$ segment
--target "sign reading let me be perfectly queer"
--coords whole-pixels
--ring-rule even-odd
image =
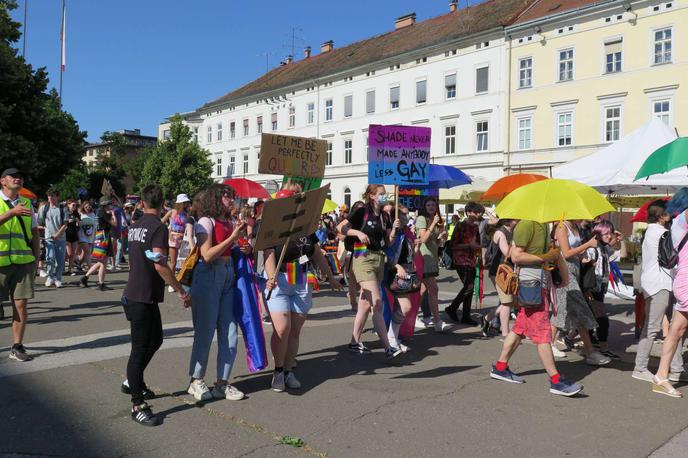
[[[425,127],[369,125],[368,157],[369,165],[369,183],[376,184],[413,185],[427,185],[429,178],[429,164],[431,133],[431,129]]]
[[[261,140],[261,155],[259,163],[259,173],[302,177],[303,178],[320,178],[324,177],[327,141],[302,137],[263,133]]]

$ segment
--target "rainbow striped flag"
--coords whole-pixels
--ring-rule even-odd
[[[334,275],[337,275],[342,273],[341,265],[339,259],[336,255],[336,253],[328,253],[327,252],[326,257],[328,259],[329,263]]]
[[[367,252],[367,245],[361,242],[355,242],[354,245],[354,249],[353,254],[355,258],[362,256],[365,256]]]
[[[307,281],[307,268],[304,267],[308,265],[306,264],[303,265],[296,261],[286,263],[286,270],[287,280],[288,284],[293,285],[302,284]]]
[[[319,283],[317,277],[314,272],[308,271],[307,274],[307,280],[308,284],[312,285],[314,291],[320,291]]]

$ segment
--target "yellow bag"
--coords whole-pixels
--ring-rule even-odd
[[[191,286],[193,276],[193,272],[200,257],[200,251],[197,244],[191,251],[186,258],[178,273],[176,275],[176,279],[183,285],[187,286]]]

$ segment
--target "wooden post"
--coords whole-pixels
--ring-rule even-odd
[[[395,185],[395,218],[398,219],[399,213],[399,186],[397,185]]]

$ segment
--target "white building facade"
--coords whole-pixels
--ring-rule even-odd
[[[214,178],[243,177],[260,182],[282,178],[257,174],[262,132],[327,139],[328,149],[325,183],[331,183],[331,198],[336,202],[350,204],[360,198],[367,184],[367,137],[369,124],[398,124],[423,126],[432,128],[431,159],[433,163],[456,166],[472,176],[493,180],[503,176],[507,90],[507,63],[504,28],[493,24],[486,30],[477,30],[426,46],[408,50],[393,56],[329,73],[307,80],[240,97],[229,95],[183,116],[194,132],[200,145],[208,150],[215,165]],[[285,67],[296,65],[315,65],[317,57],[334,52],[331,41],[323,44],[320,55],[311,57],[308,49],[303,61],[285,63]],[[415,15],[398,18],[395,33],[425,24],[415,24]],[[450,14],[490,14],[484,4],[456,11],[452,1]],[[373,46],[376,38],[344,47],[340,51],[361,45]],[[160,124],[160,137],[164,136],[167,124]]]

